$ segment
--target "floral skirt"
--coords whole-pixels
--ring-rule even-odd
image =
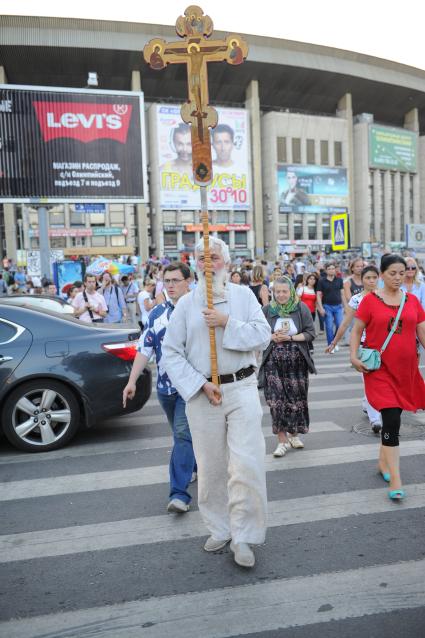
[[[307,433],[309,429],[308,388],[309,380],[307,363],[303,355],[295,343],[288,342],[281,344],[276,344],[273,348],[264,367],[265,378],[264,389],[265,398],[271,412],[273,433],[286,432],[292,434]]]

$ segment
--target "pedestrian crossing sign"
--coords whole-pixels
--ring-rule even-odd
[[[348,213],[342,213],[344,214],[333,215],[331,218],[331,233],[332,247],[333,251],[343,250],[347,250],[349,247],[348,218]]]

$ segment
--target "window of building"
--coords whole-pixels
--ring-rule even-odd
[[[295,214],[294,217],[294,239],[297,240],[303,239],[303,216],[300,214]]]
[[[162,213],[163,223],[167,225],[176,225],[177,213],[176,211],[163,211]]]
[[[317,216],[315,215],[309,215],[308,220],[308,238],[309,240],[313,240],[317,239]]]
[[[167,248],[177,248],[177,233],[175,232],[164,232],[164,247]]]
[[[124,205],[122,204],[110,204],[109,207],[109,211],[112,212],[119,212],[123,213],[124,211]]]
[[[105,212],[98,212],[94,213],[90,213],[90,224],[96,226],[105,226]]]
[[[111,236],[111,246],[116,247],[125,246],[126,244],[126,237],[123,235],[118,235],[114,236]]]
[[[328,216],[323,216],[322,219],[322,239],[327,240],[331,239],[330,224],[330,217]]]
[[[239,248],[243,248],[247,247],[247,232],[245,231],[235,231],[234,236],[235,234],[235,247]]]
[[[180,214],[180,223],[184,224],[186,223],[193,224],[194,222],[194,215],[193,211],[181,211]]]
[[[277,161],[281,163],[287,163],[287,155],[286,142],[286,138],[284,137],[278,137],[277,140]]]
[[[49,211],[49,223],[50,227],[64,227],[65,225],[65,215],[64,211]]]
[[[287,213],[285,214],[279,214],[279,239],[289,239],[289,225],[288,221],[289,217]]]
[[[85,246],[86,244],[86,237],[72,237],[70,238],[71,242],[71,246],[74,247],[81,246]]]
[[[244,211],[234,211],[233,215],[233,219],[234,223],[237,223],[246,224],[246,212]]]
[[[315,164],[315,140],[313,139],[307,139],[307,164]]]
[[[337,166],[342,166],[343,163],[342,158],[342,142],[338,141],[334,141],[334,165]]]
[[[125,215],[124,211],[117,212],[113,211],[110,211],[110,225],[113,226],[119,227],[123,227],[125,223]]]
[[[301,139],[299,138],[292,138],[292,163],[301,163]]]
[[[84,227],[85,225],[86,214],[81,212],[75,212],[71,211],[70,214],[70,227],[74,226]]]
[[[329,165],[329,145],[327,140],[321,140],[320,143],[320,149],[321,165]]]
[[[196,236],[194,232],[182,232],[182,242],[186,248],[194,248],[195,246]]]
[[[66,247],[66,238],[64,237],[54,237],[50,238],[50,248],[53,249],[61,249]]]
[[[222,239],[228,246],[229,244],[229,232],[218,232],[217,234],[218,238]]]
[[[217,223],[229,223],[229,212],[227,211],[217,211],[216,215],[216,219]]]
[[[93,247],[105,247],[106,245],[106,236],[93,236],[91,239],[92,248]]]

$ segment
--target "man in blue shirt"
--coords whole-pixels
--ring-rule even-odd
[[[170,500],[167,508],[168,512],[183,513],[188,511],[191,497],[188,491],[188,486],[192,478],[192,474],[196,469],[191,436],[185,412],[185,402],[173,386],[164,368],[162,356],[162,344],[171,314],[178,300],[188,292],[191,274],[188,266],[180,262],[175,262],[165,267],[163,281],[168,298],[166,302],[155,307],[150,313],[148,323],[139,340],[137,353],[128,382],[123,391],[123,404],[125,408],[127,399],[131,399],[135,396],[136,388],[136,382],[151,357],[155,354],[157,366],[157,391],[158,399],[166,415],[173,432],[174,444],[169,466],[170,482]]]

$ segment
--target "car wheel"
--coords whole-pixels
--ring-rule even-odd
[[[64,384],[48,379],[43,379],[24,383],[11,393],[5,401],[2,417],[3,432],[12,445],[19,449],[31,452],[40,452],[60,448],[70,441],[78,429],[80,418],[80,411],[78,403],[73,393]]]

